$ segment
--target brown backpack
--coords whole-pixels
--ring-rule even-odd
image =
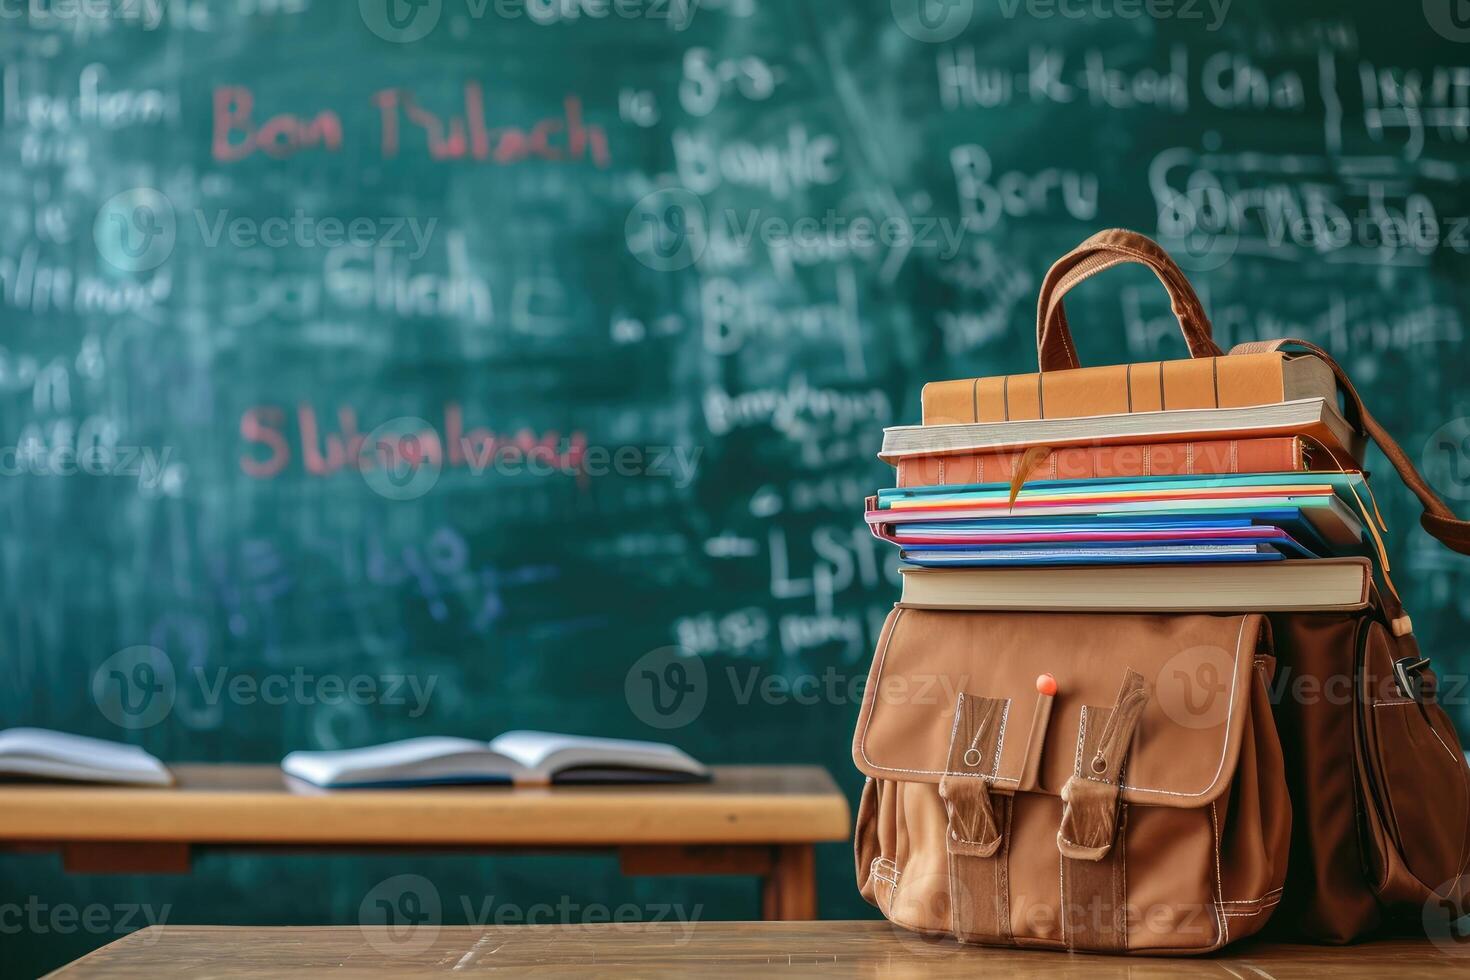
[[[1272,918],[1287,935],[1324,942],[1347,942],[1393,920],[1449,929],[1466,910],[1470,860],[1470,769],[1399,599],[1389,586],[1357,611],[1212,614],[1049,613],[894,607],[880,636],[854,738],[853,761],[866,776],[854,841],[861,894],[901,927],[975,943],[1113,952],[1202,953],[1260,931]],[[1122,262],[1143,262],[1165,283],[1194,357],[1220,356],[1198,300],[1179,268],[1151,240],[1114,230],[1093,237],[1056,264],[1042,286],[1037,346],[1043,370],[1076,367],[1059,295],[1086,277]],[[1425,507],[1424,528],[1452,549],[1470,555],[1470,523],[1458,520],[1366,410],[1342,370],[1320,349],[1293,340],[1239,346],[1231,354],[1299,347],[1321,356],[1336,372],[1354,426],[1375,441]]]

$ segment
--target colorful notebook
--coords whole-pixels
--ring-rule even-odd
[[[1012,505],[1008,484],[890,489],[871,499],[867,519],[875,535],[901,545],[904,561],[922,566],[1257,561],[1366,554],[1369,548],[1367,526],[1373,520],[1360,473],[1274,473],[1215,476],[1185,476],[1135,480],[1088,479],[1027,484]]]

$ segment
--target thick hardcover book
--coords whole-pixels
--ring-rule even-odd
[[[1135,566],[931,569],[903,569],[902,605],[921,608],[1099,612],[1145,610],[1150,612],[1299,611],[1356,610],[1368,604],[1373,571],[1367,558],[1290,560],[1270,563],[1221,564],[1190,566]]]
[[[1321,466],[1315,465],[1307,441],[1299,437],[1205,440],[1134,445],[1073,447],[1052,450],[1040,460],[1027,460],[1027,480],[1149,477],[1159,475],[1221,474],[1304,471],[1314,468],[1332,469],[1331,460],[1323,460]],[[901,458],[897,461],[897,486],[908,487],[1012,481],[1026,454],[1020,452],[983,452]]]
[[[1337,403],[1337,385],[1330,367],[1318,357],[1273,352],[1096,367],[928,383],[922,391],[922,420],[924,425],[1071,418],[1124,413],[1255,406],[1318,397]]]

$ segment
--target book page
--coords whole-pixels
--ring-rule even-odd
[[[570,735],[535,731],[510,731],[491,741],[490,746],[527,767],[548,775],[566,768],[584,766],[598,766],[661,769],[702,774],[704,767],[674,746],[662,743],[632,740]]]
[[[16,728],[0,732],[0,757],[16,757],[51,760],[82,768],[103,772],[132,773],[152,772],[162,767],[162,763],[144,750],[135,746],[61,732],[31,728]]]
[[[172,777],[159,759],[137,746],[49,730],[32,728],[15,728],[0,732],[0,771],[37,776],[49,776],[62,779],[92,779],[165,785],[172,782]]]
[[[362,779],[414,779],[430,768],[439,773],[444,767],[433,765],[448,759],[495,755],[486,743],[464,738],[427,736],[354,749],[322,752],[302,751],[290,753],[282,762],[282,769],[288,773],[315,783],[325,784],[340,780],[351,781]]]

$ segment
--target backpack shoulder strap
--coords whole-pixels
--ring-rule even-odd
[[[1297,339],[1282,339],[1244,343],[1231,348],[1230,354],[1265,353],[1291,347],[1318,356],[1331,368],[1346,399],[1352,423],[1376,443],[1410,490],[1417,496],[1424,508],[1420,523],[1427,532],[1449,548],[1462,554],[1470,555],[1470,522],[1460,519],[1433,490],[1401,447],[1371,415],[1345,372],[1333,357],[1317,345]]]

